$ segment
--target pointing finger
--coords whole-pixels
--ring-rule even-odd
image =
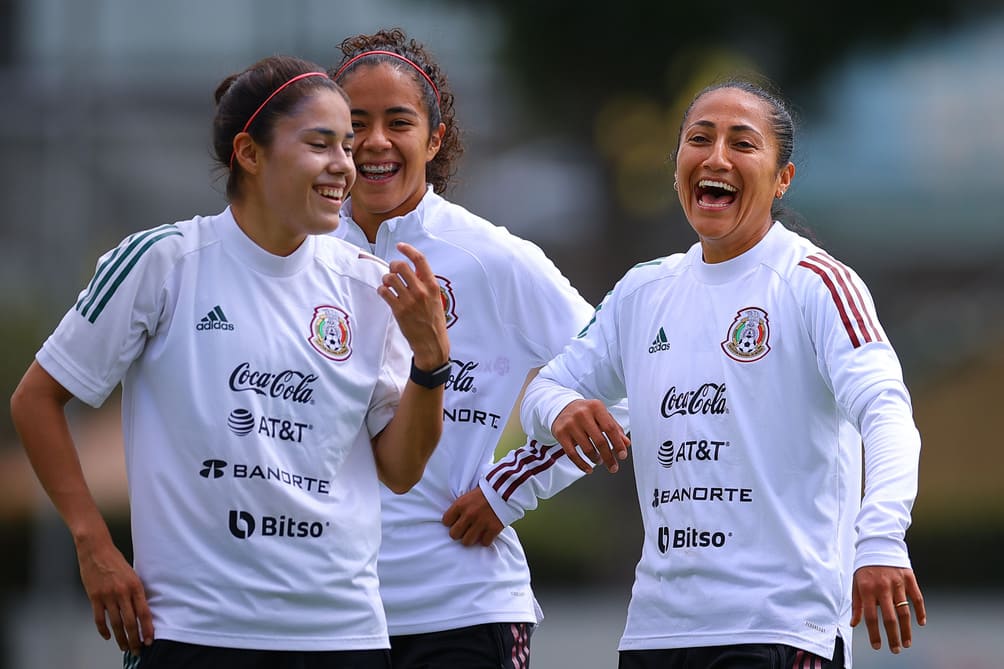
[[[415,268],[415,274],[420,278],[427,278],[433,276],[433,272],[424,255],[414,247],[409,244],[403,242],[399,242],[396,247],[401,253],[411,261]]]

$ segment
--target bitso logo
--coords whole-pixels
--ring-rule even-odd
[[[435,275],[440,288],[440,294],[446,320],[447,329],[458,320],[456,312],[456,302],[450,281],[443,276]]]
[[[648,352],[651,354],[662,351],[666,351],[670,349],[670,344],[663,327],[660,327],[654,339],[648,349]]]
[[[292,539],[303,538],[318,538],[322,536],[325,528],[328,524],[317,521],[298,521],[293,518],[282,515],[277,517],[265,515],[260,517],[260,524],[252,514],[246,511],[231,509],[229,513],[228,523],[230,533],[237,539],[249,539],[260,526],[260,537],[280,537]]]
[[[769,324],[766,311],[757,307],[749,307],[739,311],[728,331],[726,338],[721,344],[723,351],[731,358],[739,362],[751,362],[761,359],[770,351],[769,340]]]
[[[337,361],[343,361],[349,358],[351,354],[351,343],[352,335],[350,327],[350,319],[348,313],[338,307],[327,305],[315,307],[310,327],[310,335],[309,341],[314,348],[326,358]]]
[[[245,511],[230,510],[229,515],[229,529],[232,535],[239,539],[244,539],[253,535],[256,528],[256,523],[254,517],[249,513]]]
[[[204,316],[196,325],[196,330],[201,331],[234,331],[234,325],[230,323],[219,305],[217,305]]]
[[[662,525],[658,530],[658,547],[661,553],[666,553],[669,549],[690,548],[720,548],[725,546],[728,537],[732,536],[731,531],[727,534],[720,531],[711,531],[688,527],[674,530]]]

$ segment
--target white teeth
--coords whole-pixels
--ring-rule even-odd
[[[321,196],[328,198],[341,199],[343,193],[343,189],[339,188],[327,187],[319,187],[315,189]]]
[[[704,179],[698,182],[698,186],[706,188],[710,187],[719,188],[731,192],[735,192],[738,190],[731,185],[723,182]]]
[[[383,164],[377,165],[368,164],[359,167],[359,171],[374,174],[382,174],[391,172],[397,169],[396,165],[392,164]]]

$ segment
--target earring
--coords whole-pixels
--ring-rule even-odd
[[[781,189],[777,189],[779,190],[776,193],[776,198],[778,199],[782,199],[785,191]]]
[[[679,191],[678,181],[674,178],[673,187],[674,191]]]

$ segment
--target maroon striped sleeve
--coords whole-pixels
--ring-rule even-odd
[[[500,496],[506,502],[519,486],[523,484],[526,480],[535,475],[550,468],[564,455],[564,450],[559,446],[553,445],[543,447],[540,451],[541,458],[537,463],[532,466],[526,466],[519,470],[511,473],[514,474],[519,474]]]
[[[868,307],[863,298],[849,271],[844,265],[824,254],[815,254],[802,260],[798,265],[808,269],[820,277],[830,294],[841,318],[842,323],[854,348],[873,341],[881,341],[881,337],[875,325]],[[861,337],[857,336],[860,331]]]
[[[502,462],[489,472],[486,476],[488,482],[496,492],[500,492],[502,499],[507,501],[514,491],[528,478],[551,467],[564,453],[563,449],[555,445],[547,445],[537,448],[537,441],[531,441],[529,447],[522,447],[514,451]],[[515,477],[514,481],[502,493],[500,489]]]

